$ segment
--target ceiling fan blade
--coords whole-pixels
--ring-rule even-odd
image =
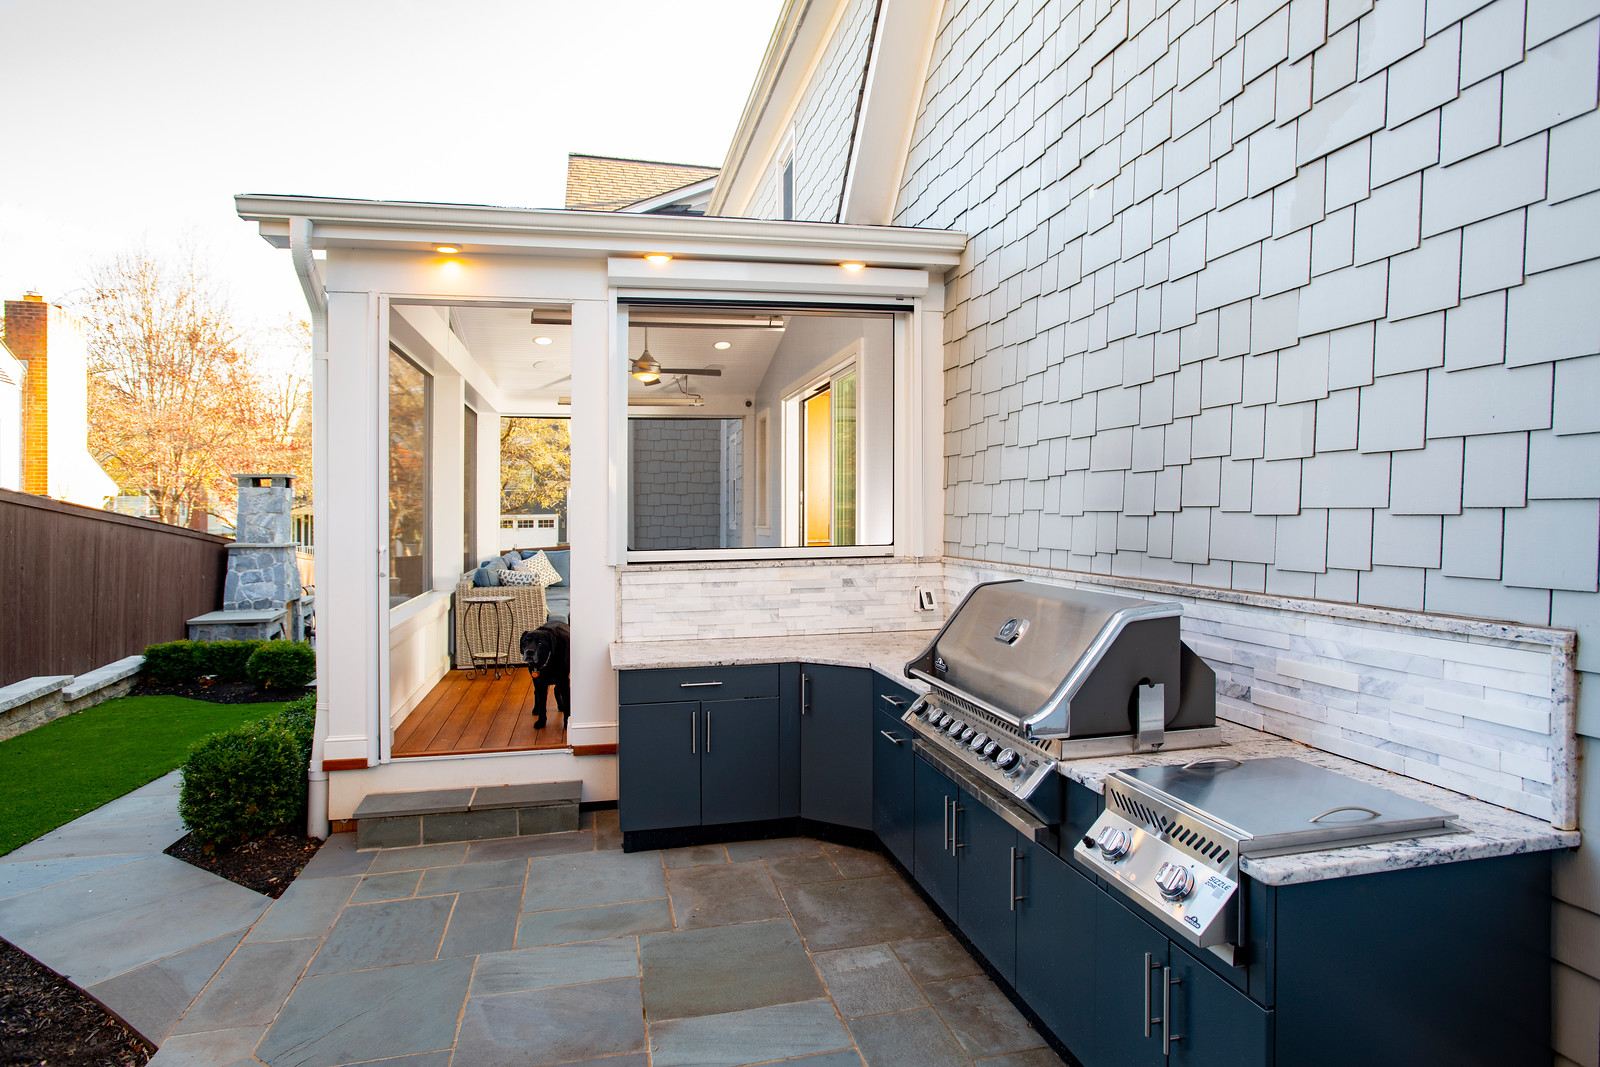
[[[721,369],[705,368],[669,368],[663,367],[658,371],[663,375],[675,374],[720,377],[722,373]]]

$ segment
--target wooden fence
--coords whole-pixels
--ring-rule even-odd
[[[0,489],[0,686],[36,675],[77,675],[143,650],[146,645],[186,637],[186,619],[219,609],[227,560],[227,539],[155,522]]]

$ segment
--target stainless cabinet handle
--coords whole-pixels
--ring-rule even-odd
[[[810,709],[810,677],[802,672],[801,677],[801,705],[800,710],[802,715],[807,714]]]
[[[958,825],[957,816],[965,810],[954,799],[951,803],[952,814],[951,819],[951,829],[952,855],[957,850],[966,846],[958,840]]]
[[[1161,1019],[1163,1056],[1170,1056],[1170,1044],[1181,1040],[1181,1035],[1171,1034],[1171,986],[1177,984],[1181,984],[1181,979],[1172,977],[1171,967],[1162,967],[1163,988],[1162,993],[1162,1014]]]
[[[880,730],[880,734],[886,738],[892,743],[896,745],[903,744],[905,739],[896,736],[886,731]]]
[[[1017,899],[1016,890],[1016,870],[1017,850],[1013,845],[1010,849],[1010,866],[1009,870],[1010,882],[1010,892],[1009,910],[1015,912]]]
[[[905,702],[887,694],[880,694],[882,699],[893,707],[900,709],[906,707]]]
[[[721,681],[706,681],[702,682],[696,682],[680,683],[680,688],[713,687],[717,687],[725,684]]]
[[[949,798],[945,797],[941,799],[943,804],[942,813],[943,818],[942,829],[942,842],[941,846],[943,850],[949,851]]]
[[[698,716],[696,711],[691,711],[691,754],[698,754],[697,738],[698,722]]]
[[[710,755],[711,749],[711,710],[707,708],[705,712],[707,725],[706,734],[706,753]]]

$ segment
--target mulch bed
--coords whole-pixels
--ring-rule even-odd
[[[140,675],[129,695],[167,695],[225,704],[289,702],[315,691],[310,688],[264,689],[253,682],[215,682],[208,684],[197,682],[174,684],[162,684]]]
[[[222,846],[208,853],[190,833],[164,850],[166,854],[240,885],[273,898],[279,897],[315,854],[322,842],[296,834],[281,834],[233,847]]]
[[[51,970],[7,942],[0,940],[0,1065],[8,1067],[145,1067],[153,1053],[133,1031],[114,1018],[96,1001]]]

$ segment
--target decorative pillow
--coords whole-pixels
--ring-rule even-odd
[[[538,575],[530,570],[514,569],[505,569],[498,572],[501,586],[532,586],[541,584]]]
[[[530,550],[522,550],[521,555],[522,559],[526,560],[531,558],[537,554],[538,550],[528,549]]]
[[[547,559],[560,575],[560,581],[554,583],[559,586],[567,586],[570,576],[570,549],[554,550],[545,553]]]
[[[544,552],[540,551],[527,562],[543,587],[547,588],[558,583],[562,580],[560,574],[551,563]]]
[[[473,586],[479,588],[496,586],[500,584],[498,579],[499,569],[483,566],[473,573]]]
[[[512,567],[521,557],[516,550],[510,550],[500,557],[506,567]]]

